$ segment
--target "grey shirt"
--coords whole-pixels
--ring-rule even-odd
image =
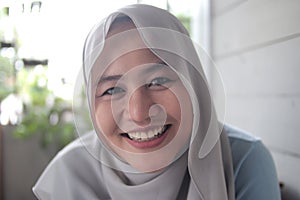
[[[260,139],[254,137],[249,134],[235,128],[229,127],[228,126],[224,128],[228,134],[232,151],[233,165],[234,170],[235,186],[235,192],[237,200],[275,200],[280,199],[280,193],[275,166],[272,158],[270,153],[263,144]]]

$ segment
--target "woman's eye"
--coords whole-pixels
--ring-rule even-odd
[[[101,96],[109,95],[113,95],[118,94],[124,92],[125,92],[125,90],[119,87],[114,87],[107,89]]]
[[[164,84],[171,82],[172,81],[168,78],[164,77],[160,77],[156,78],[152,80],[151,81],[148,85],[147,83],[147,87],[159,86],[168,87]]]

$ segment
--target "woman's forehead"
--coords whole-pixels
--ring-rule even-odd
[[[93,66],[92,70],[92,74],[96,75],[95,79],[107,74],[111,75],[118,74],[122,74],[129,70],[128,69],[132,67],[149,63],[157,63],[161,61],[158,57],[153,54],[151,50],[147,47],[140,35],[140,34],[131,20],[116,20],[110,27],[108,34],[105,40],[103,49],[100,54]]]
[[[132,69],[136,67],[143,66],[147,66],[160,63],[163,63],[163,61],[153,54],[151,50],[150,50],[146,48],[142,49],[134,50],[123,55],[122,55],[115,60],[108,66],[104,72],[104,75],[108,75],[123,74]]]

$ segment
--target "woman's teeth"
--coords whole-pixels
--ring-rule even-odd
[[[150,130],[146,132],[137,132],[127,133],[130,139],[138,141],[148,141],[156,138],[162,134],[166,129],[167,126],[165,124],[165,126],[151,130]]]

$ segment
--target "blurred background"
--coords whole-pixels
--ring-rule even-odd
[[[112,11],[125,5],[136,3],[150,4],[168,10],[179,18],[189,31],[194,41],[202,47],[214,61],[223,80],[226,94],[226,116],[225,121],[248,131],[262,139],[271,152],[275,161],[282,188],[283,199],[299,199],[300,181],[298,175],[300,171],[300,77],[300,22],[300,0],[171,0],[80,0],[76,1],[66,0],[0,0],[0,159],[0,200],[34,199],[31,188],[47,164],[57,152],[77,136],[73,121],[72,108],[73,86],[81,66],[81,57],[84,40],[91,27]],[[212,85],[216,79],[207,67],[206,73]]]

